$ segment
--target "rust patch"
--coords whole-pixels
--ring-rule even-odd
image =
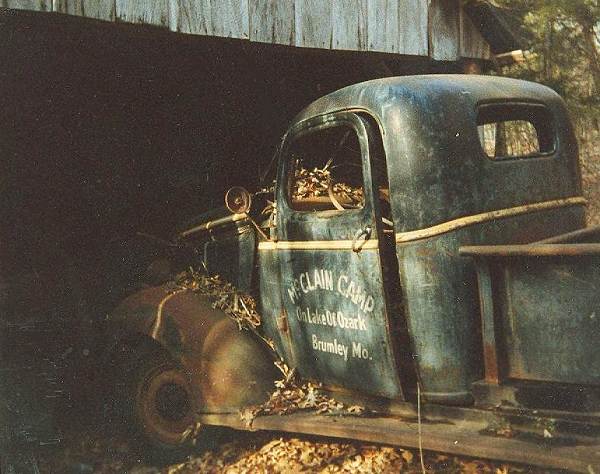
[[[499,382],[499,376],[497,356],[496,350],[494,346],[488,343],[484,343],[484,348],[485,378],[486,381],[491,383],[498,384]]]

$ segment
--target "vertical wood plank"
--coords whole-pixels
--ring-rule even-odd
[[[460,57],[488,59],[491,57],[491,51],[489,43],[484,39],[477,27],[466,13],[462,7],[460,10]]]
[[[332,39],[332,3],[328,0],[295,0],[295,18],[296,32],[295,45],[301,47],[331,49]]]
[[[250,41],[291,45],[295,45],[295,25],[294,2],[288,0],[284,1],[278,0],[249,0]]]
[[[248,0],[211,0],[211,16],[212,34],[216,36],[245,39],[249,39],[249,19]]]
[[[428,0],[400,0],[398,7],[398,18],[399,22],[398,29],[398,51],[400,54],[424,56],[428,56],[428,14],[429,4]]]
[[[399,0],[368,0],[367,25],[368,51],[390,52],[398,52]]]
[[[433,59],[443,61],[453,61],[459,58],[459,4],[458,0],[431,0],[429,10],[429,54]]]
[[[80,16],[84,16],[84,11],[83,0],[53,0],[53,11],[73,15]]]
[[[355,50],[359,51],[367,49],[367,0],[333,0],[332,5],[332,49]]]
[[[170,26],[171,30],[184,33],[204,35],[213,35],[211,16],[211,4],[210,0],[171,0],[170,7],[170,17],[171,15]]]
[[[23,10],[42,11],[52,11],[52,0],[3,0],[0,5],[4,7]]]
[[[132,23],[157,25],[158,26],[169,27],[169,9],[168,0],[116,0],[116,18],[119,20]]]
[[[114,21],[116,17],[116,0],[82,0],[82,15],[89,18],[104,20]]]
[[[179,8],[179,4],[177,0],[167,0],[167,5],[168,17],[167,21],[168,27],[171,31],[177,31],[178,25]]]

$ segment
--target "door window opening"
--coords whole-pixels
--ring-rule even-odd
[[[292,166],[290,171],[289,198],[292,209],[305,212],[331,210],[344,211],[364,207],[364,185],[362,169],[362,151],[356,131],[347,125],[337,125],[306,134],[293,142],[290,151]]]

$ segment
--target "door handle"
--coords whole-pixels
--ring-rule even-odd
[[[357,253],[361,251],[364,245],[371,236],[372,232],[372,227],[369,225],[362,229],[358,230],[355,235],[352,242],[352,250]]]

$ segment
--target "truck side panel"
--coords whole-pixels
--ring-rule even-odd
[[[474,242],[499,243],[509,241],[525,242],[546,237],[560,220],[563,229],[574,229],[581,226],[583,211],[579,206],[566,211],[562,209],[540,212],[481,224],[436,237],[397,245],[402,285],[405,296],[405,308],[425,396],[432,401],[451,403],[464,403],[471,400],[470,382],[483,378],[483,361],[477,280],[472,261],[457,254],[461,242]]]

